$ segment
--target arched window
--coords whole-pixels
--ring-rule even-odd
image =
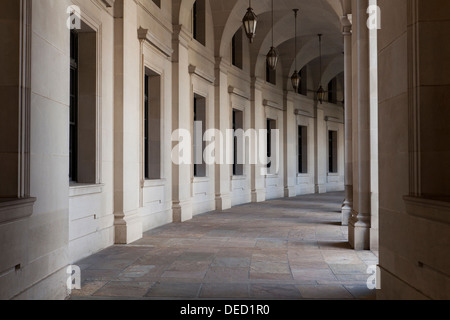
[[[231,55],[233,65],[241,69],[243,68],[243,33],[242,26],[235,34],[232,39],[232,46],[231,44],[232,50]]]
[[[193,38],[203,45],[207,44],[206,43],[206,7],[205,0],[196,0],[193,5],[192,16],[192,28]]]
[[[269,65],[267,61],[266,62],[266,82],[270,83],[274,85],[276,85],[276,70],[272,70]]]

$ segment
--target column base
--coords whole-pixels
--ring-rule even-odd
[[[225,195],[221,195],[217,196],[215,200],[216,204],[216,210],[218,211],[222,211],[230,209],[232,206],[230,194],[223,194]]]
[[[143,237],[143,225],[140,217],[137,211],[133,213],[127,213],[124,217],[116,218],[115,223],[115,244],[129,244],[138,240]]]
[[[378,251],[379,249],[379,230],[374,228],[371,228],[370,231],[370,250],[374,251]]]
[[[327,189],[325,184],[319,184],[321,185],[316,185],[315,188],[315,193],[319,194],[323,194],[327,192]]]
[[[348,226],[351,216],[352,208],[350,203],[345,201],[342,207],[342,225],[344,226]]]
[[[266,194],[265,190],[253,190],[251,194],[252,202],[256,203],[258,202],[262,202],[266,201]]]
[[[285,187],[284,192],[284,196],[287,198],[294,197],[296,196],[296,192],[295,187]]]
[[[193,217],[193,211],[192,204],[191,200],[186,200],[184,201],[174,201],[173,204],[173,222],[176,223],[181,223],[192,219]]]
[[[358,217],[358,215],[354,210],[349,222],[349,243],[353,249],[359,251],[366,250],[370,250],[370,224],[366,221],[370,221],[370,217]]]

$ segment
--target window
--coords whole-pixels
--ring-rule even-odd
[[[276,70],[272,70],[269,66],[268,62],[266,60],[266,82],[270,83],[274,85],[276,85]]]
[[[193,38],[199,42],[204,46],[206,42],[206,11],[205,0],[196,0],[193,5],[192,16],[192,28]]]
[[[146,68],[145,73],[144,96],[144,162],[145,180],[156,180],[161,178],[161,77],[157,74]]]
[[[77,181],[77,177],[78,157],[77,153],[78,149],[78,131],[77,127],[78,119],[78,53],[78,33],[72,30],[70,36],[70,123],[69,158],[69,177],[71,181]]]
[[[336,131],[329,131],[329,173],[338,173],[338,159],[337,161],[338,155],[338,147],[337,138],[338,132]]]
[[[275,130],[276,128],[276,121],[271,119],[267,119],[267,155],[268,161],[267,168],[270,169],[274,167],[273,165],[272,152],[273,151],[272,130]]]
[[[196,95],[194,97],[194,146],[194,177],[206,177],[206,165],[204,161],[203,154],[205,147],[205,143],[203,140],[204,134],[206,130],[206,98]]]
[[[243,112],[238,110],[233,110],[233,120],[234,140],[233,151],[234,155],[233,170],[233,176],[240,176],[244,175],[244,165],[243,167],[244,159],[244,146],[245,140],[244,142],[243,121]]]
[[[298,90],[298,92],[299,94],[307,96],[308,92],[307,83],[307,66],[305,66],[305,67],[301,69],[299,73],[301,78],[300,84]]]
[[[337,78],[335,78],[329,82],[328,87],[328,102],[336,104],[337,102]]]
[[[97,179],[96,175],[97,155],[97,131],[96,123],[97,115],[97,60],[96,47],[97,37],[96,33],[83,23],[82,29],[77,31],[71,31],[70,36],[70,112],[69,135],[69,178],[71,182],[78,183],[95,184]]]
[[[161,2],[160,1],[162,0],[152,0],[154,4],[155,3],[160,9],[161,7]]]
[[[243,68],[243,35],[242,26],[235,34],[232,39],[232,64],[237,67],[241,69]]]
[[[307,134],[308,128],[305,126],[299,126],[298,129],[298,173],[303,174],[309,173],[308,172],[308,165]]]

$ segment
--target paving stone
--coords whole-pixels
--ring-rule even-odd
[[[311,281],[326,280],[330,281],[333,280],[337,280],[337,279],[330,269],[292,269],[293,278],[297,281]]]
[[[286,274],[290,274],[290,269],[288,264],[286,263],[279,262],[265,261],[252,261],[250,268],[250,271],[254,273],[265,273]]]
[[[206,276],[206,271],[165,271],[162,275],[163,278],[175,278],[194,279],[202,279]]]
[[[342,286],[311,286],[303,285],[298,287],[300,291],[302,298],[307,299],[322,299],[326,300],[335,299],[353,299],[354,297]]]
[[[201,284],[189,283],[157,283],[153,286],[152,286],[145,296],[148,297],[171,298],[197,298],[200,290]]]
[[[183,224],[170,224],[145,233],[144,238],[132,244],[113,246],[77,263],[82,269],[82,289],[74,293],[72,299],[199,299],[374,299],[375,292],[367,289],[367,266],[378,264],[377,252],[364,251],[358,252],[351,250],[347,240],[348,228],[340,225],[342,192],[322,195],[311,195],[251,204],[235,207],[220,213],[215,212],[197,216]]]
[[[251,260],[249,258],[245,258],[225,257],[219,257],[214,260],[211,266],[216,267],[228,267],[232,268],[241,267],[249,267],[250,265]]]
[[[72,290],[71,293],[71,297],[75,297],[76,296],[80,297],[85,296],[90,296],[100,289],[108,283],[107,281],[85,281],[82,285],[80,290]]]
[[[329,264],[330,267],[334,274],[341,274],[339,275],[347,274],[345,275],[354,274],[367,274],[367,266],[364,264]]]
[[[293,274],[283,273],[280,274],[276,273],[268,273],[254,272],[250,272],[250,280],[274,280],[278,281],[293,280],[292,275]]]
[[[219,299],[224,299],[231,298],[235,299],[244,298],[249,298],[249,289],[247,284],[240,284],[220,283],[215,284],[203,284],[201,290],[200,294],[200,298],[205,298],[212,299],[210,298]]]
[[[148,282],[140,282],[118,281],[113,281],[108,283],[95,293],[94,296],[113,297],[142,297],[146,294],[149,289],[154,283]]]
[[[204,279],[205,282],[237,282],[248,281],[249,277],[249,268],[242,268],[220,267],[211,267],[208,271]]]
[[[260,299],[271,299],[279,300],[300,299],[301,295],[299,289],[294,285],[270,284],[250,284],[250,297]]]
[[[210,261],[193,261],[177,260],[166,270],[171,271],[177,271],[198,272],[206,272],[208,269],[211,263]]]
[[[147,275],[157,268],[153,265],[133,265],[123,271],[120,275],[121,277],[132,278],[141,278]]]
[[[357,285],[346,285],[345,287],[356,299],[365,300],[372,300],[376,299],[376,290],[370,290],[367,286]]]

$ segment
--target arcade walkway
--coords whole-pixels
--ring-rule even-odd
[[[217,212],[201,215],[183,224],[171,224],[146,233],[143,239],[130,245],[111,247],[78,263],[82,270],[82,290],[72,292],[72,299],[240,299],[374,299],[375,292],[367,289],[366,283],[369,276],[366,272],[368,266],[377,264],[377,256],[370,251],[358,252],[351,250],[347,242],[347,227],[340,226],[340,206],[344,196],[341,192],[322,195],[303,196],[235,207],[225,212]]]

